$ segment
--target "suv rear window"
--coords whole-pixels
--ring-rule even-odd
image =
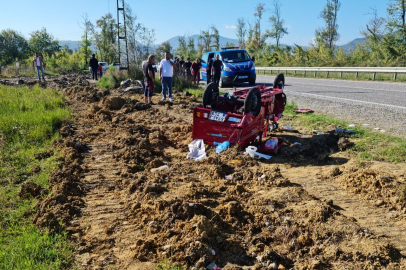
[[[248,54],[245,50],[241,50],[239,51],[225,51],[220,53],[222,58],[222,61],[227,63],[228,62],[232,63],[239,62],[245,62],[250,61],[251,58],[250,58]]]
[[[105,66],[107,64],[102,62],[100,64],[101,66]]]

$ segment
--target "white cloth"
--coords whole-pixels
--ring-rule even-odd
[[[204,159],[208,156],[206,156],[204,141],[201,139],[197,139],[188,145],[189,147],[190,152],[187,155],[187,159],[200,160]]]
[[[173,75],[173,68],[169,61],[173,63],[173,61],[164,59],[160,62],[159,68],[162,69],[162,77],[172,77]]]
[[[36,62],[38,67],[41,66],[40,61],[40,57],[36,57]]]

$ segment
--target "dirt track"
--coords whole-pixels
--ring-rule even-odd
[[[76,116],[72,123],[67,123],[60,129],[64,139],[56,143],[65,154],[62,168],[51,176],[54,193],[36,206],[38,210],[33,222],[39,226],[57,229],[58,225],[54,220],[61,217],[76,247],[76,264],[81,269],[99,269],[113,267],[117,269],[155,269],[158,261],[169,260],[192,269],[203,269],[213,262],[222,269],[406,269],[406,262],[403,256],[406,240],[406,206],[399,189],[406,181],[402,166],[378,163],[358,165],[339,150],[337,136],[332,133],[316,136],[290,132],[276,133],[272,135],[286,138],[288,142],[277,156],[266,162],[253,160],[236,148],[232,148],[217,156],[212,148],[206,148],[209,158],[199,163],[185,159],[191,139],[191,113],[195,98],[178,95],[175,103],[161,103],[151,108],[141,102],[143,96],[136,94],[107,93],[88,86],[71,86],[63,90]],[[167,163],[169,170],[153,173],[149,170]],[[225,175],[233,175],[232,180],[223,179]],[[293,142],[301,142],[303,146],[294,146]]]

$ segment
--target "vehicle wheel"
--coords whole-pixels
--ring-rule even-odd
[[[284,74],[281,73],[277,75],[274,81],[273,88],[278,88],[283,90],[284,89],[285,81]]]
[[[219,84],[219,88],[223,88],[225,86],[222,79],[220,78]]]
[[[255,86],[255,80],[249,80],[249,85],[253,86],[254,84]]]
[[[257,116],[260,112],[261,108],[261,94],[258,88],[253,88],[249,90],[244,102],[244,110],[245,114],[249,113],[251,112],[253,116]]]
[[[209,83],[206,87],[203,94],[203,107],[205,108],[210,105],[212,109],[216,109],[215,108],[217,104],[217,98],[219,94],[219,90],[216,84],[217,83],[211,82],[213,83]]]

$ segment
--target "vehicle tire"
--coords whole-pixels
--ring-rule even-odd
[[[210,105],[212,109],[215,109],[217,104],[217,98],[219,94],[219,89],[215,82],[210,82],[206,87],[203,94],[203,107],[206,108]]]
[[[255,85],[255,80],[249,80],[249,85],[251,86]]]
[[[277,75],[275,79],[273,84],[273,88],[278,88],[283,90],[284,89],[285,81],[284,74],[281,73]]]
[[[220,78],[219,83],[219,88],[224,88],[225,86],[224,82],[223,82],[222,78]]]
[[[253,88],[249,90],[244,102],[244,110],[245,114],[249,113],[251,112],[253,116],[257,116],[260,112],[261,108],[261,94],[258,88]]]

